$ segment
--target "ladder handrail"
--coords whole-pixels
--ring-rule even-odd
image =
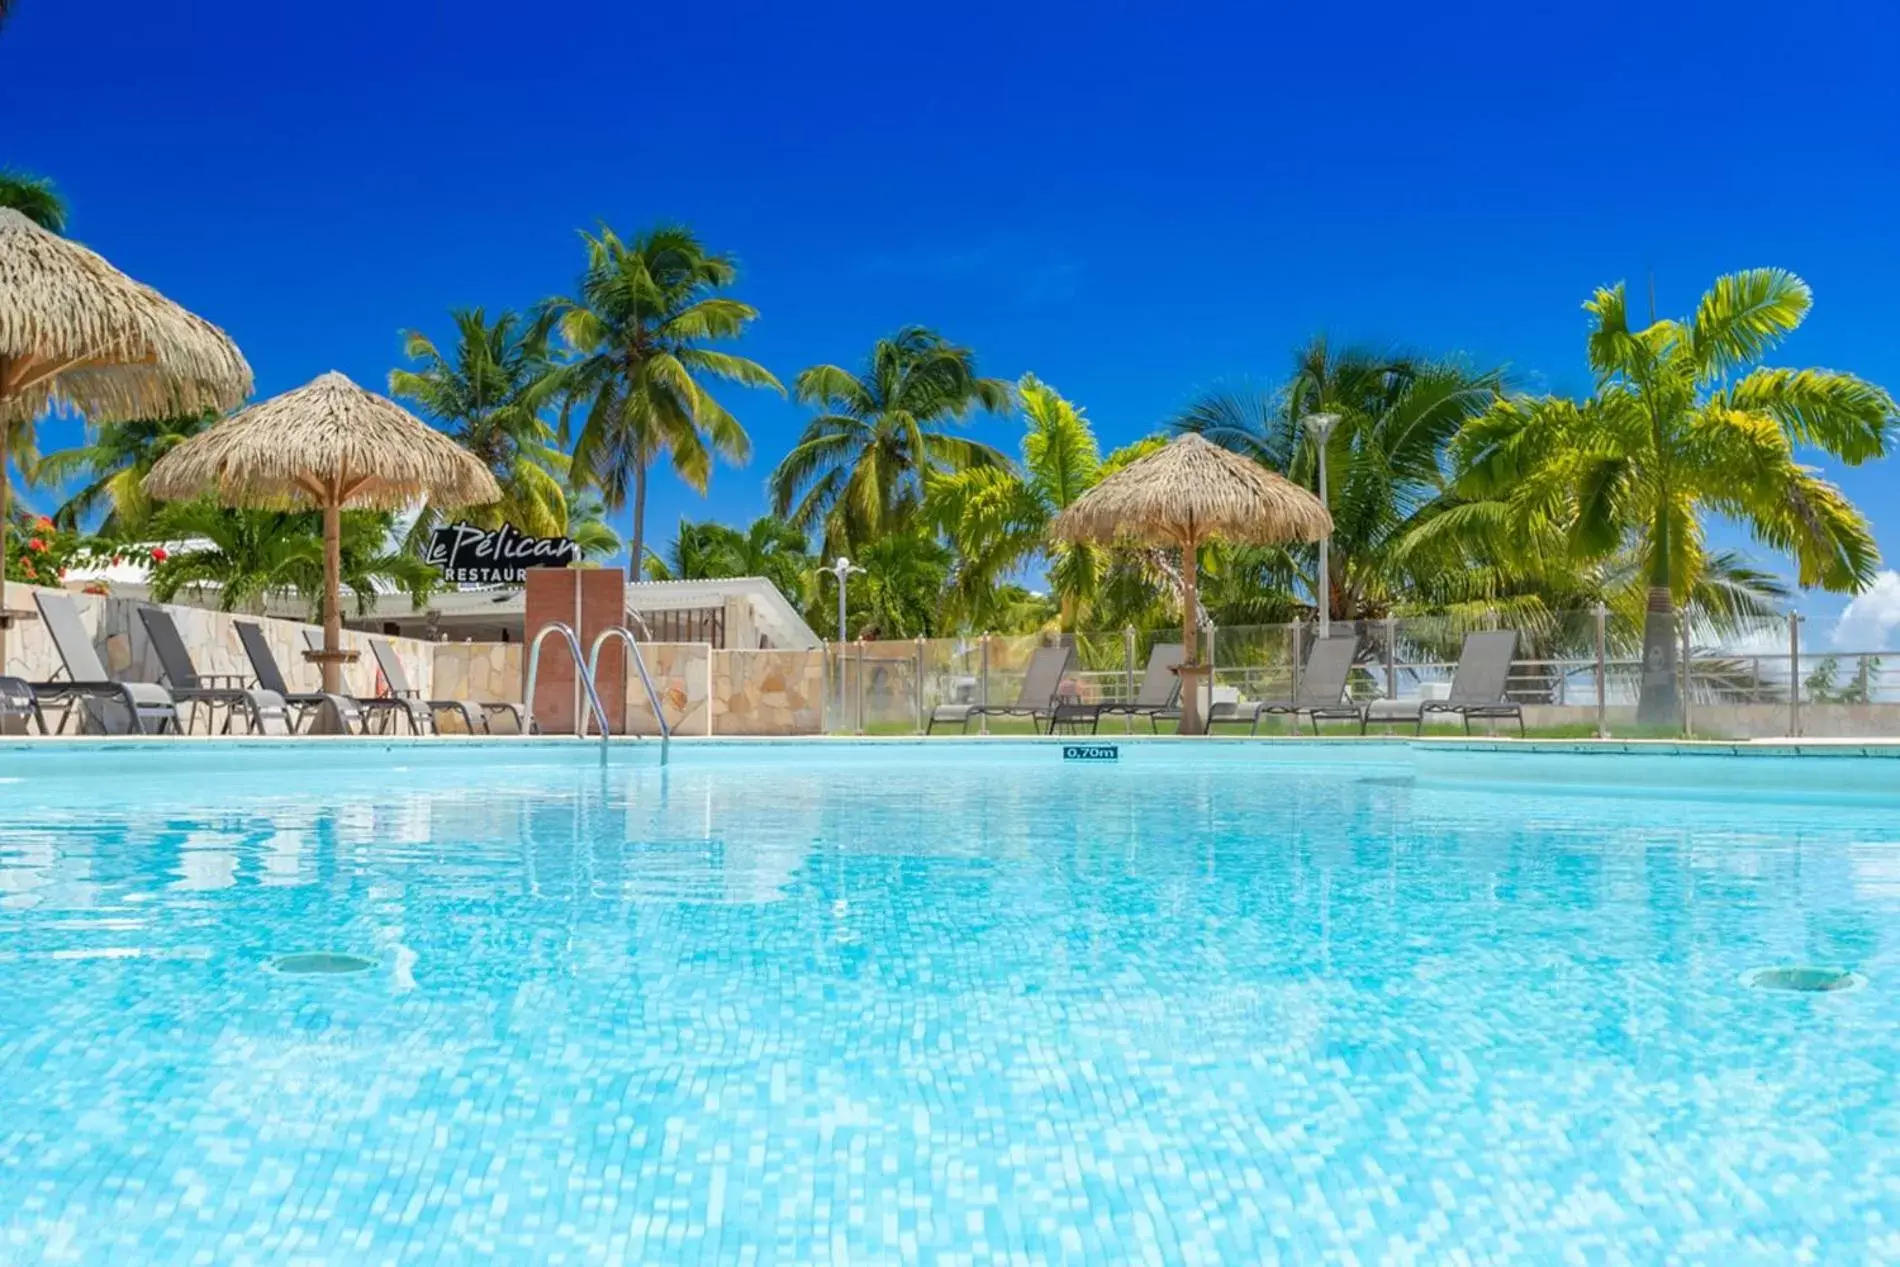
[[[588,671],[590,678],[597,676],[599,658],[602,647],[610,637],[618,636],[626,645],[642,682],[662,736],[662,762],[665,758],[670,739],[670,727],[665,717],[659,698],[639,647],[638,640],[626,626],[614,625],[603,629],[594,640],[589,654]]]
[[[601,729],[601,757],[605,760],[609,735],[609,724],[597,692],[591,668],[584,663],[579,642],[574,630],[564,622],[554,621],[546,624],[535,634],[531,644],[524,700],[532,731],[535,693],[538,665],[543,643],[550,634],[559,633],[573,656],[576,670]],[[581,735],[586,735],[586,718],[581,719]]]

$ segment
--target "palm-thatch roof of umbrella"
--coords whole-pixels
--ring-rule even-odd
[[[117,270],[94,251],[39,227],[17,211],[0,207],[0,422],[31,420],[50,408],[70,410],[98,422],[230,408],[252,391],[252,372],[234,343],[222,330]]]
[[[1189,659],[1183,669],[1191,675],[1200,663],[1195,625],[1197,548],[1212,539],[1255,544],[1317,541],[1331,533],[1334,524],[1325,506],[1312,493],[1252,461],[1214,445],[1198,434],[1186,433],[1097,484],[1065,509],[1050,526],[1053,537],[1073,542],[1174,546],[1182,550],[1183,642]],[[1199,727],[1198,689],[1188,681],[1183,688],[1182,733],[1195,733]]]
[[[161,499],[186,499],[209,492],[228,505],[399,509],[423,497],[445,508],[498,501],[502,494],[489,469],[466,449],[397,404],[332,371],[299,388],[247,407],[176,447],[156,464],[144,482],[147,493]]]
[[[0,661],[4,660],[6,631],[14,617],[5,604],[7,526],[12,512],[7,450],[13,428],[51,409],[79,413],[95,423],[229,408],[245,398],[252,389],[252,372],[232,340],[221,330],[112,267],[99,254],[43,228],[13,208],[0,208]]]
[[[422,422],[391,400],[363,389],[341,373],[329,372],[302,387],[245,408],[176,447],[156,464],[143,483],[148,494],[158,499],[186,499],[209,493],[228,506],[310,506],[324,511],[325,563],[325,650],[321,657],[325,691],[337,691],[340,677],[340,511],[346,508],[396,509],[423,498],[442,508],[492,503],[501,499],[501,490],[486,465],[446,435]]]
[[[1177,546],[1216,539],[1255,544],[1314,541],[1332,531],[1331,515],[1313,494],[1257,463],[1213,444],[1196,433],[1187,433],[1097,484],[1061,513],[1051,528],[1055,537],[1076,542],[1159,544]]]

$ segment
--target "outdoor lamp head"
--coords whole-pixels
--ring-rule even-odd
[[[1323,444],[1341,419],[1339,414],[1328,412],[1319,412],[1306,415],[1302,421],[1302,425],[1315,439],[1319,443]]]

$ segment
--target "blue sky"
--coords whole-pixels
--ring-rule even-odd
[[[207,0],[181,5],[21,0],[0,38],[0,162],[53,176],[73,203],[75,236],[232,332],[271,394],[333,367],[380,388],[409,326],[441,334],[451,305],[521,306],[569,286],[580,262],[577,228],[681,220],[742,263],[738,293],[763,312],[743,349],[785,377],[818,360],[854,364],[878,335],[925,323],[975,348],[987,373],[1035,372],[1085,407],[1111,444],[1148,432],[1201,388],[1227,377],[1278,378],[1293,347],[1312,332],[1504,361],[1533,386],[1584,390],[1581,302],[1596,284],[1655,275],[1661,311],[1685,312],[1715,273],[1763,264],[1794,268],[1815,287],[1816,312],[1778,360],[1848,369],[1899,388],[1900,91],[1889,65],[1900,27],[1890,5],[1204,5],[654,6],[581,0],[544,11],[487,0],[287,6]],[[751,466],[718,472],[708,501],[662,480],[648,530],[663,542],[680,514],[744,518],[765,509],[764,477],[804,420],[799,408],[765,393],[724,395],[754,436]],[[1900,560],[1900,468],[1890,462],[1839,475]],[[1016,427],[1004,419],[978,431],[1013,450]],[[1830,623],[1840,599],[1807,604]]]

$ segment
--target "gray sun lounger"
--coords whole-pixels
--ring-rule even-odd
[[[39,704],[54,704],[63,708],[59,730],[77,713],[83,726],[91,722],[108,734],[181,732],[173,696],[162,686],[150,683],[130,683],[114,680],[101,662],[70,595],[40,591],[34,594],[44,627],[61,658],[65,679],[30,685]]]
[[[23,727],[29,722],[36,723],[42,735],[49,733],[36,695],[30,683],[16,677],[0,676],[0,734],[9,733],[10,724],[17,721]]]
[[[1174,670],[1186,660],[1183,644],[1161,643],[1152,648],[1135,696],[1132,700],[1091,704],[1058,704],[1054,724],[1087,721],[1091,726],[1091,733],[1098,733],[1101,718],[1109,716],[1147,717],[1153,730],[1158,733],[1160,721],[1179,719],[1180,678]]]
[[[1248,708],[1217,704],[1210,714],[1209,725],[1250,723],[1250,733],[1257,734],[1262,718],[1275,715],[1292,716],[1296,726],[1302,713],[1310,719],[1315,735],[1322,720],[1361,721],[1361,710],[1346,699],[1347,682],[1356,660],[1358,640],[1352,634],[1316,639],[1310,648],[1294,695],[1288,699],[1260,701]]]
[[[958,723],[966,732],[972,718],[990,716],[1028,716],[1037,730],[1042,719],[1049,718],[1053,726],[1061,687],[1075,654],[1071,645],[1038,648],[1033,654],[1024,676],[1016,703],[1012,705],[940,704],[934,708],[926,728],[926,734],[933,732],[936,724]]]
[[[1460,716],[1469,735],[1472,719],[1501,718],[1516,720],[1521,738],[1526,733],[1521,705],[1507,698],[1510,671],[1516,653],[1517,633],[1511,630],[1472,632],[1465,639],[1447,699],[1441,700],[1377,701],[1367,707],[1361,717],[1361,733],[1374,723],[1413,722],[1417,733],[1421,733],[1428,715],[1439,711]]]
[[[412,695],[396,694],[394,685],[390,684],[391,694],[379,696],[349,696],[364,718],[364,728],[367,733],[369,717],[379,714],[383,719],[383,729],[387,729],[390,719],[398,713],[406,719],[411,733],[422,734],[432,729],[433,717],[427,706]],[[314,651],[324,651],[324,631],[319,628],[306,628],[303,633],[307,647]]]
[[[209,710],[208,724],[215,724],[219,707],[227,709],[223,731],[228,734],[237,715],[242,711],[252,733],[287,734],[291,732],[289,708],[282,694],[262,686],[248,687],[240,676],[221,684],[222,679],[205,679],[198,672],[169,612],[157,606],[141,606],[138,613],[159,662],[161,674],[175,704],[189,705],[191,710],[185,729],[193,728],[199,706]]]
[[[276,693],[297,713],[294,728],[301,729],[313,721],[325,706],[331,708],[345,733],[362,732],[362,714],[355,701],[346,696],[321,692],[294,692],[290,688],[261,627],[251,621],[236,621],[235,624],[259,687]]]
[[[371,648],[385,681],[395,696],[420,702],[430,711],[432,725],[436,714],[447,713],[460,716],[467,733],[493,733],[493,720],[499,716],[510,717],[515,735],[523,733],[522,712],[518,705],[501,701],[422,700],[420,693],[409,684],[404,665],[392,646],[384,639],[371,639]]]

